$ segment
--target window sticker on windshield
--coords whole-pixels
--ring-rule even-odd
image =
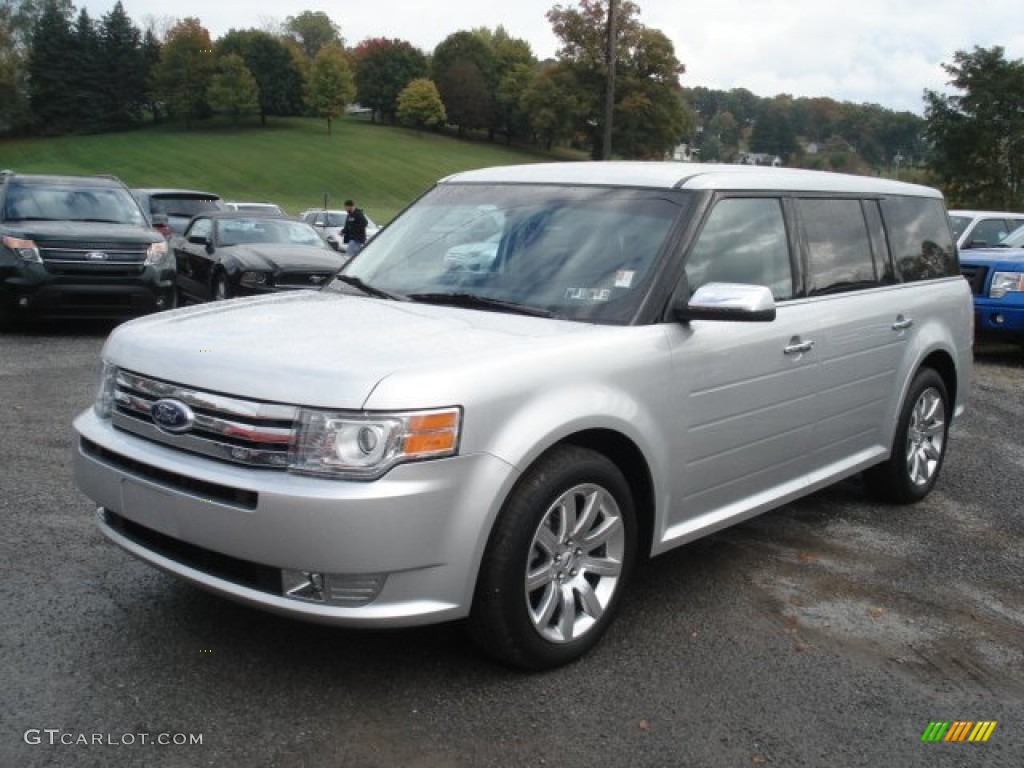
[[[574,288],[568,288],[565,295],[566,299],[572,301],[583,301],[600,302],[609,301],[611,292],[610,289]]]
[[[615,273],[614,288],[630,288],[635,274],[635,270],[620,270]]]

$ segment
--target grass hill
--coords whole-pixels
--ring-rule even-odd
[[[550,156],[489,143],[462,141],[443,135],[411,131],[352,118],[334,121],[332,135],[327,135],[325,120],[270,118],[267,127],[245,126],[238,128],[215,126],[187,131],[159,125],[122,133],[38,139],[0,140],[0,167],[26,172],[113,173],[130,186],[195,188],[216,193],[227,199],[272,201],[294,214],[308,207],[322,207],[327,193],[329,207],[340,207],[346,198],[352,198],[373,218],[382,224],[443,175],[470,168],[551,160]]]

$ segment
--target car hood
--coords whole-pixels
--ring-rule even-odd
[[[278,272],[283,271],[338,271],[344,262],[334,250],[312,246],[265,243],[233,246],[228,249],[232,257],[237,260],[243,269]]]
[[[987,248],[983,249],[971,249],[960,252],[959,259],[961,264],[972,266],[992,266],[998,264],[1006,264],[1016,269],[1024,269],[1024,248]]]
[[[378,383],[388,377],[407,376],[414,395],[477,365],[515,366],[517,358],[530,359],[547,344],[562,344],[566,337],[599,332],[601,327],[573,322],[329,293],[297,292],[198,305],[144,317],[123,324],[112,333],[104,349],[104,360],[136,372],[178,384],[258,400],[332,408],[362,408]]]
[[[160,242],[164,239],[158,232],[139,225],[99,222],[65,221],[30,221],[14,221],[5,223],[5,228],[23,238],[46,242],[88,242],[121,243]]]

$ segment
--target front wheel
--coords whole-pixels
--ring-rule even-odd
[[[921,500],[930,492],[938,478],[945,454],[951,410],[945,383],[935,370],[926,368],[919,371],[911,383],[899,417],[890,457],[887,461],[866,471],[864,477],[869,491],[876,497],[886,501],[906,504]]]
[[[216,301],[226,300],[231,298],[231,291],[225,274],[219,273],[215,280],[213,294],[213,299]]]
[[[568,445],[555,448],[527,471],[509,497],[491,533],[477,585],[469,624],[482,649],[509,665],[536,670],[552,668],[577,659],[593,647],[612,621],[635,558],[636,524],[631,494],[621,471],[605,456],[589,449]]]

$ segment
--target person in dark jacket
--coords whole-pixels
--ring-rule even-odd
[[[355,257],[362,248],[366,241],[367,219],[362,210],[356,207],[354,201],[350,199],[345,201],[344,206],[347,216],[342,232],[347,254],[350,259]]]

